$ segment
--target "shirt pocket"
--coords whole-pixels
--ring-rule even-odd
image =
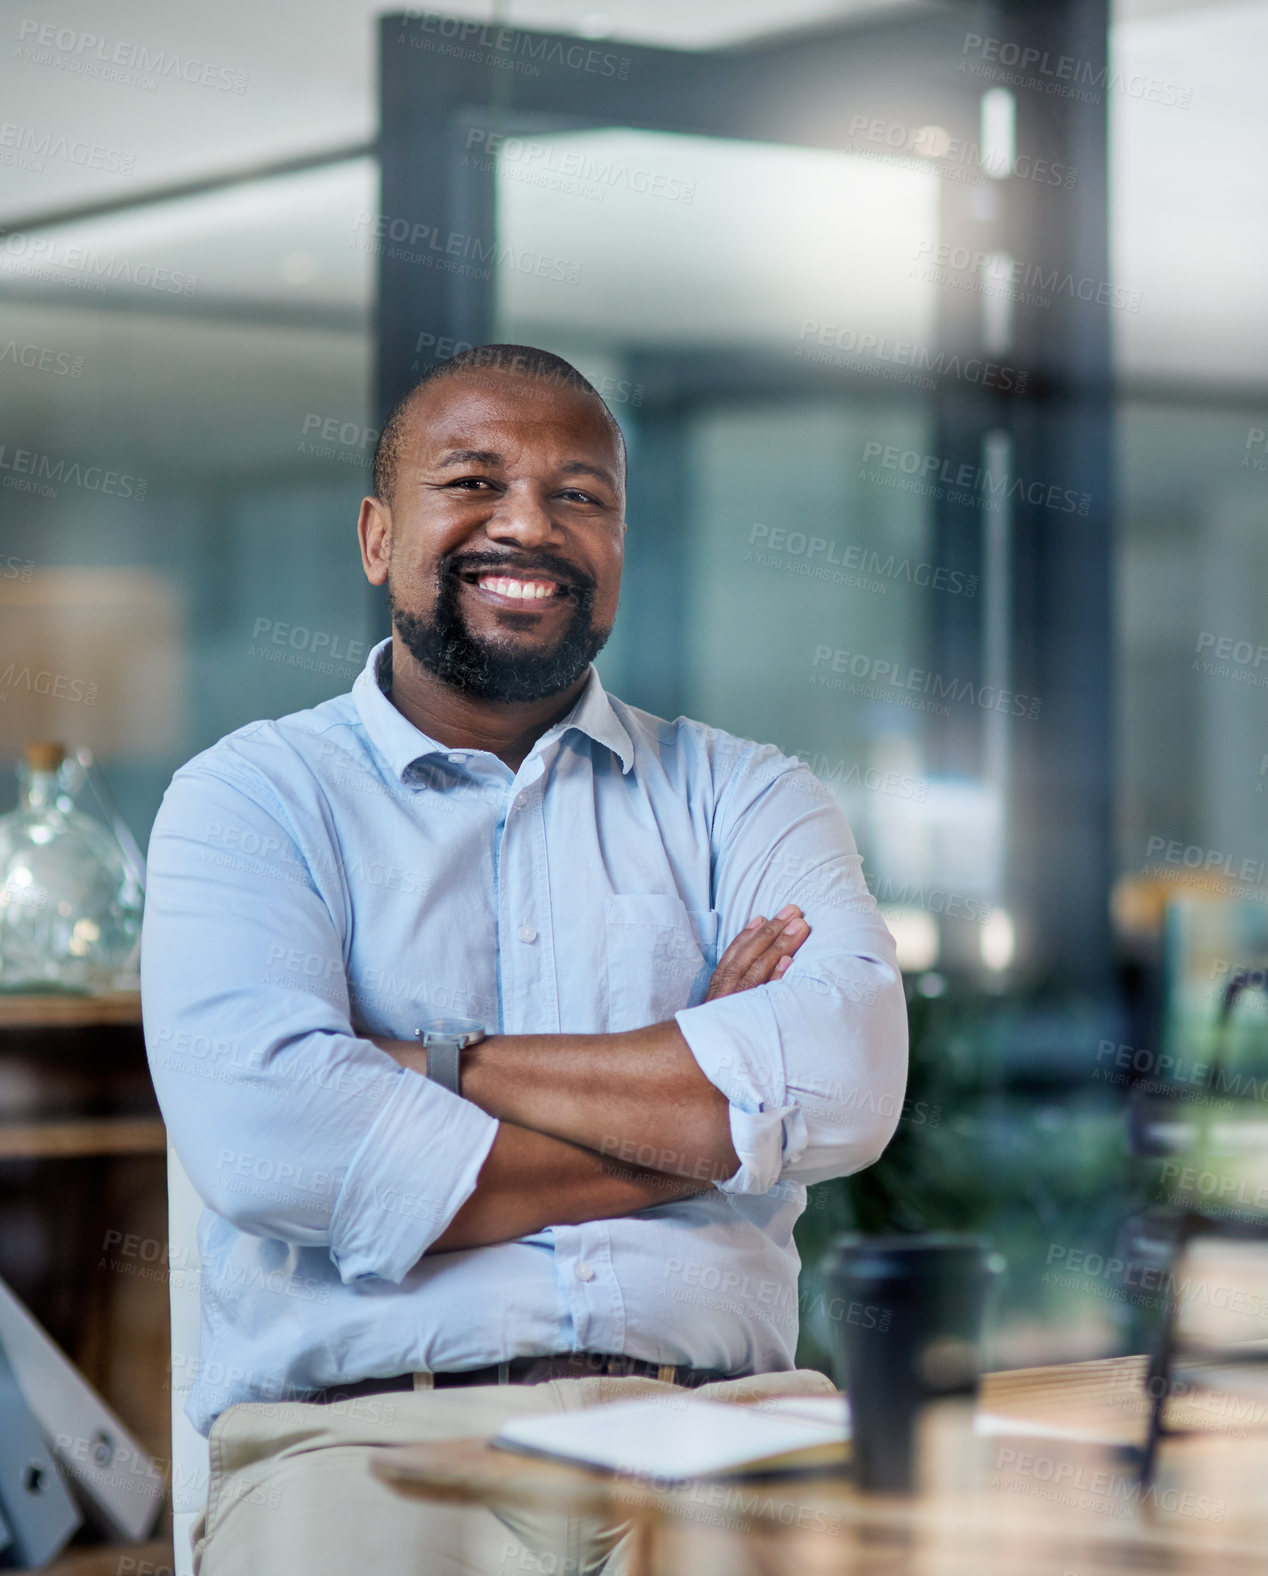
[[[677,895],[640,893],[606,895],[608,998],[608,1032],[620,1032],[668,1020],[677,1010],[703,1001],[716,960],[719,914],[712,910],[689,910]]]

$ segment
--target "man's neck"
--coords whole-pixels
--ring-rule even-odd
[[[397,710],[418,729],[451,749],[485,750],[497,755],[514,773],[539,737],[571,710],[588,680],[588,668],[567,690],[539,701],[504,703],[469,697],[447,685],[421,666],[394,632],[390,649],[390,682],[386,692]]]

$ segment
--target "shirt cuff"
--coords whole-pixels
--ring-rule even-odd
[[[495,1118],[412,1070],[400,1069],[396,1087],[352,1159],[335,1202],[330,1227],[330,1257],[345,1284],[373,1277],[399,1284],[474,1191],[481,1168],[499,1127]]]
[[[797,1160],[809,1141],[802,1112],[788,1100],[779,1030],[771,1002],[762,987],[675,1012],[675,1019],[703,1073],[729,1101],[731,1139],[742,1165],[734,1176],[713,1185],[724,1193],[766,1193],[779,1181],[784,1164]]]

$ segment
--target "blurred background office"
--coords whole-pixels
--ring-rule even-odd
[[[465,345],[497,339],[542,345],[573,360],[606,395],[631,447],[628,561],[621,616],[598,668],[610,690],[665,717],[684,713],[802,756],[841,799],[900,947],[913,1012],[913,1084],[891,1155],[867,1179],[815,1189],[804,1224],[806,1360],[826,1353],[816,1255],[840,1226],[982,1228],[1011,1266],[992,1340],[998,1364],[1124,1351],[1138,1338],[1142,1306],[1122,1268],[1127,1223],[1166,1195],[1170,1173],[1127,1134],[1131,1098],[1204,1061],[1228,984],[1246,986],[1222,1054],[1251,1107],[1268,1030],[1263,991],[1268,883],[1268,295],[1265,291],[1268,0],[924,4],[900,0],[511,0],[387,17],[358,0],[179,6],[34,0],[5,10],[0,156],[0,811],[13,805],[22,746],[44,736],[90,748],[141,847],[173,769],[226,732],[346,690],[388,622],[361,574],[353,529],[382,415],[413,378]],[[32,1285],[34,1228],[9,1247],[0,1271]]]

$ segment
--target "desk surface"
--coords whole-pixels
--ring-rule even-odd
[[[709,1526],[743,1535],[752,1553],[778,1541],[777,1570],[895,1576],[1108,1576],[1128,1570],[1177,1576],[1260,1576],[1268,1566],[1268,1422],[1247,1426],[1247,1413],[1212,1393],[1193,1392],[1168,1408],[1169,1427],[1187,1430],[1164,1441],[1156,1484],[1142,1495],[1129,1450],[1146,1432],[1143,1356],[987,1375],[982,1384],[976,1434],[966,1405],[932,1408],[921,1444],[928,1490],[913,1499],[859,1495],[847,1480],[830,1478],[689,1484],[667,1491],[548,1461],[493,1450],[477,1439],[384,1450],[373,1470],[401,1492],[438,1502],[556,1508],[576,1514],[652,1517],[659,1530],[663,1569],[689,1568],[688,1541]]]

